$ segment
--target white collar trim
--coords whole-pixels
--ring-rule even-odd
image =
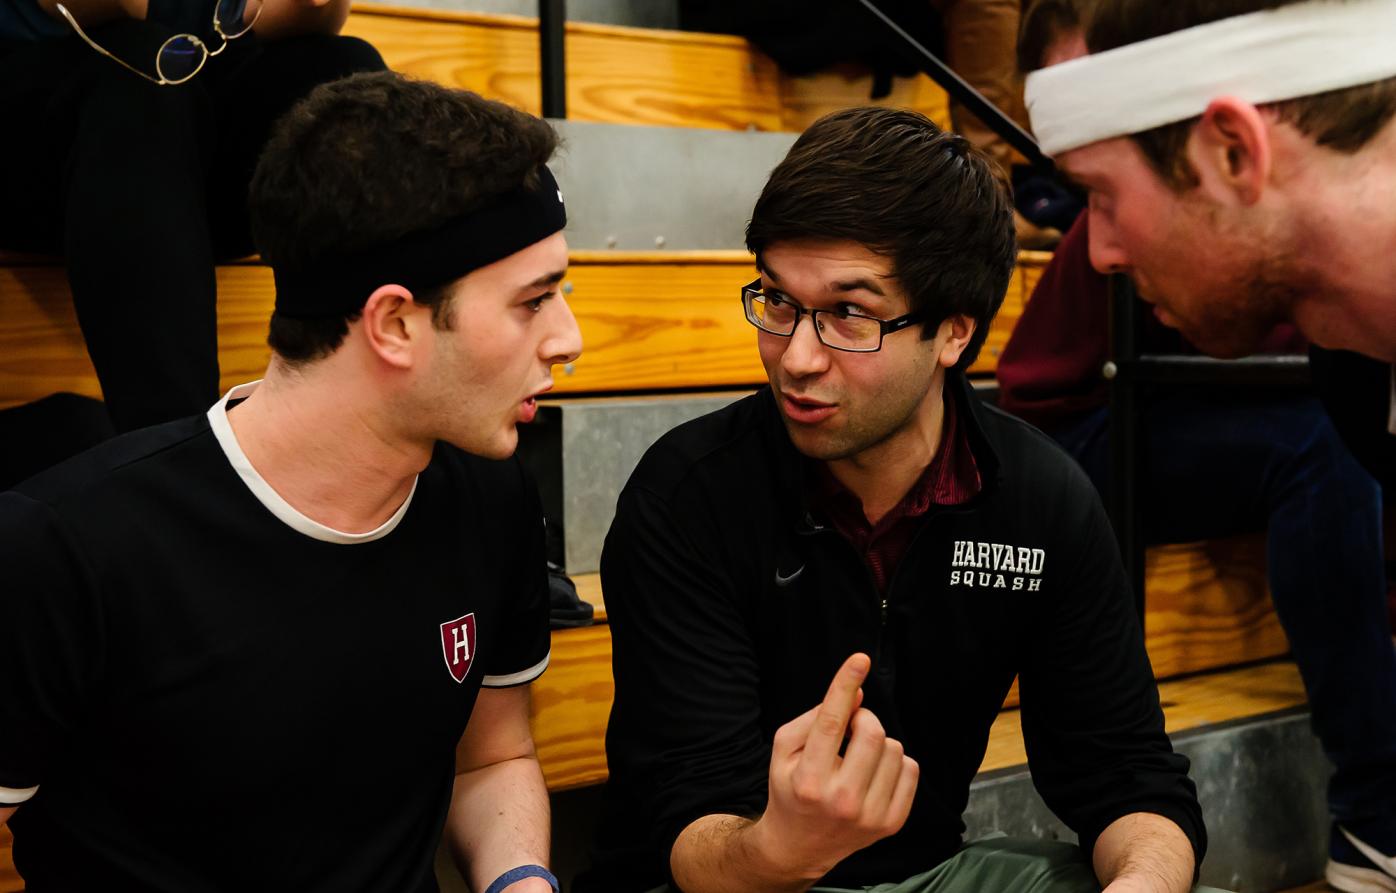
[[[418,478],[414,478],[412,488],[400,507],[379,528],[363,533],[349,533],[326,526],[308,517],[296,509],[271,487],[247,459],[228,421],[227,406],[230,400],[245,398],[255,391],[261,380],[233,387],[207,411],[207,417],[213,433],[230,464],[254,496],[278,519],[299,533],[318,540],[339,544],[356,544],[377,540],[392,532],[406,514],[416,490]]]

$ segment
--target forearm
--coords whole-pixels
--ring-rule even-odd
[[[798,867],[783,865],[769,855],[757,822],[731,815],[710,815],[694,821],[680,835],[671,851],[670,866],[675,882],[687,893],[743,893],[754,889],[776,893],[802,893],[810,888],[826,871],[811,865],[802,871]]]
[[[1191,842],[1179,826],[1169,819],[1151,813],[1132,813],[1112,822],[1098,838],[1093,851],[1093,865],[1098,878],[1109,893],[1187,893],[1192,888],[1195,869],[1195,858]]]
[[[446,827],[446,836],[458,866],[473,890],[482,891],[505,871],[526,864],[547,865],[549,853],[549,804],[546,786],[536,757],[531,755],[482,767],[456,775]],[[508,887],[510,893],[522,893],[526,890],[549,890],[547,883],[534,878]]]

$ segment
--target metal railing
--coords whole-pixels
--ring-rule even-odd
[[[1310,382],[1308,356],[1254,356],[1229,361],[1200,356],[1144,354],[1140,352],[1141,303],[1129,278],[1118,274],[1111,277],[1109,359],[1101,372],[1108,382],[1110,475],[1106,506],[1115,531],[1142,625],[1144,616],[1145,544],[1142,503],[1140,497],[1142,398],[1156,386],[1267,389],[1291,389],[1307,387]]]
[[[566,0],[539,0],[539,34],[541,105],[543,117],[548,118],[563,119],[567,117],[566,102],[565,39],[566,21]]]

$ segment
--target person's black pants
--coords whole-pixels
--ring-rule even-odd
[[[76,310],[113,424],[123,431],[204,411],[218,396],[214,262],[253,253],[246,211],[247,187],[259,153],[276,119],[315,86],[359,71],[383,69],[382,58],[369,44],[354,38],[320,35],[264,43],[251,34],[232,42],[192,80],[179,86],[159,86],[131,74],[75,37],[39,43],[0,45],[0,112],[8,135],[0,144],[0,248],[64,256]],[[91,30],[92,38],[127,62],[153,72],[155,51],[168,32],[151,22],[121,21]]]

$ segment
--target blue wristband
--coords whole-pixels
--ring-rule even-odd
[[[525,865],[511,869],[500,876],[486,889],[485,893],[499,893],[510,885],[520,880],[531,877],[546,879],[555,893],[559,893],[559,885],[555,876],[547,869],[539,865]]]

